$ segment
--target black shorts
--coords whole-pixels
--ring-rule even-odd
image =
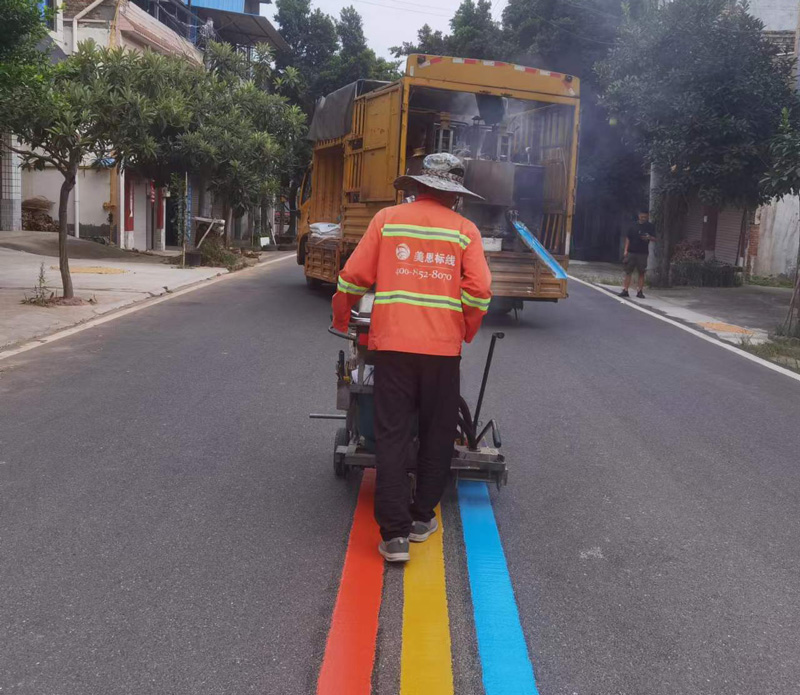
[[[643,273],[647,270],[648,253],[629,253],[624,263],[623,267],[626,274],[632,274],[636,269],[639,273]]]

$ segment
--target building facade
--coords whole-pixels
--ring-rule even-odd
[[[199,66],[203,61],[202,45],[209,39],[227,42],[246,52],[259,43],[269,43],[278,50],[289,48],[269,21],[258,14],[259,4],[254,0],[202,0],[185,4],[179,0],[67,0],[58,7],[51,30],[52,41],[66,54],[73,53],[81,42],[92,38],[99,46],[120,47],[135,51],[152,50],[162,54],[179,56]],[[72,234],[83,237],[102,236],[127,249],[160,250],[179,242],[177,230],[172,229],[167,192],[154,186],[153,182],[129,171],[120,171],[112,162],[84,161],[68,206],[68,228]],[[53,168],[32,172],[20,172],[16,160],[3,159],[0,176],[3,217],[0,228],[15,229],[10,223],[22,200],[38,197],[57,202],[62,176]],[[220,209],[209,196],[201,194],[199,181],[187,180],[187,232],[191,234],[193,217],[210,217]],[[16,190],[15,206],[6,203],[7,189],[10,196]]]

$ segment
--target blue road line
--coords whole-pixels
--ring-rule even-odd
[[[553,273],[556,278],[562,280],[566,280],[568,276],[562,267],[544,246],[530,231],[522,222],[516,220],[513,223],[517,232],[524,242],[547,266]]]
[[[538,695],[533,669],[521,625],[512,586],[486,483],[472,481],[458,481],[458,497],[464,537],[479,652],[486,695]]]

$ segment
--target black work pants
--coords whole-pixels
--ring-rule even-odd
[[[445,489],[456,435],[460,392],[459,385],[460,358],[381,351],[375,354],[374,400],[375,416],[376,464],[375,516],[384,540],[409,536],[412,520],[430,521]],[[419,449],[416,465],[416,491],[412,505],[408,475],[414,426],[418,420]]]

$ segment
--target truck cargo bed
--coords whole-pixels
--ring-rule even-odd
[[[492,275],[492,294],[496,297],[507,297],[545,301],[563,299],[567,297],[567,281],[557,279],[549,269],[531,253],[519,252],[485,252]],[[565,261],[564,257],[556,257],[563,267]]]

